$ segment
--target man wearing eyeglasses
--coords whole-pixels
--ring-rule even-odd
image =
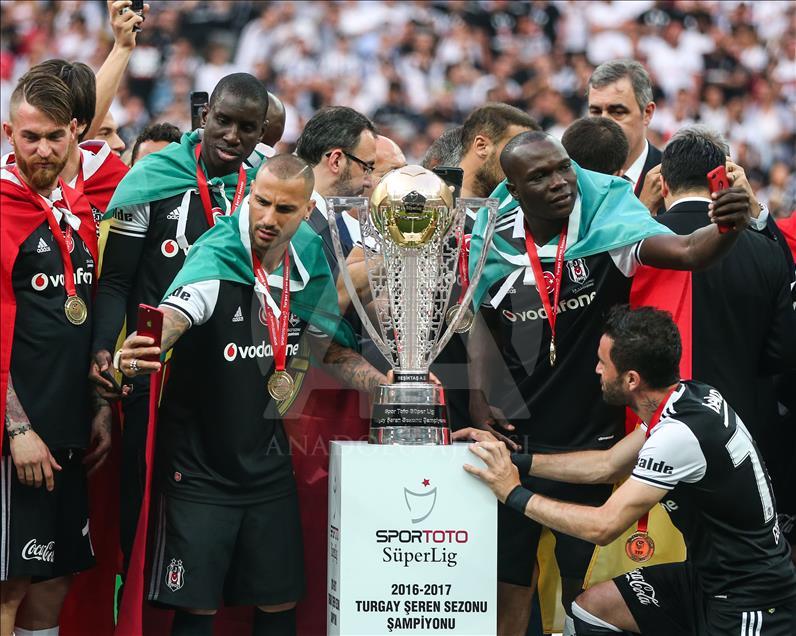
[[[317,634],[325,630],[327,506],[328,446],[332,436],[329,424],[334,421],[334,436],[340,439],[367,439],[369,400],[361,400],[358,392],[345,389],[338,381],[310,365],[308,347],[301,344],[291,369],[299,394],[285,402],[290,405],[284,419],[287,430],[309,453],[294,453],[292,457],[298,491],[302,525],[305,564],[309,564],[313,571],[305,577],[307,584],[305,595],[297,615],[297,633]],[[372,174],[376,160],[376,135],[372,122],[359,112],[347,107],[330,107],[317,112],[307,123],[297,143],[296,154],[314,168],[315,189],[312,195],[315,206],[307,222],[322,237],[324,253],[336,280],[339,272],[327,219],[326,197],[362,196],[372,185]],[[303,357],[305,363],[306,375],[298,366]]]
[[[308,222],[323,240],[325,254],[335,277],[338,269],[327,221],[326,197],[362,196],[364,192],[372,186],[371,177],[376,162],[376,138],[374,126],[367,117],[349,107],[330,107],[321,110],[308,121],[297,143],[296,154],[312,166],[315,178],[315,191],[312,197],[316,205]]]

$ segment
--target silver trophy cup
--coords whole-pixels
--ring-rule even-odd
[[[416,165],[409,165],[386,174],[375,189],[369,202],[361,197],[328,199],[328,221],[342,279],[367,334],[394,370],[394,384],[381,384],[374,395],[369,442],[377,444],[432,445],[450,444],[450,431],[443,389],[440,385],[429,382],[429,367],[454,333],[466,330],[472,321],[471,300],[486,261],[487,249],[483,249],[472,273],[466,293],[452,303],[451,294],[465,260],[460,261],[460,251],[465,243],[464,229],[467,210],[487,209],[488,223],[483,239],[485,247],[491,243],[498,206],[497,199],[458,199],[454,205],[451,188],[432,172]],[[361,249],[354,252],[348,261],[341,236]]]

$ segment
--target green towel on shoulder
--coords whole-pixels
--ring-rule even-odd
[[[672,234],[669,229],[656,221],[634,194],[630,183],[623,179],[583,169],[573,162],[576,173],[580,205],[577,237],[568,237],[568,246],[565,252],[565,260],[582,258],[633,244],[648,237],[660,234]],[[494,284],[503,279],[519,267],[530,265],[524,250],[520,251],[496,233],[489,248],[486,265],[473,299],[476,308],[480,305],[486,293]],[[483,248],[483,237],[487,219],[486,209],[480,209],[478,214],[472,236],[469,262],[472,270]],[[504,179],[490,196],[499,199],[498,221],[515,213],[520,204],[508,191]],[[541,256],[541,261],[550,262],[554,260],[554,256]],[[547,245],[557,246],[558,239],[556,235]],[[507,259],[524,260],[522,265]]]
[[[290,311],[347,347],[355,348],[355,340],[350,325],[340,316],[336,286],[322,249],[322,239],[305,223],[301,223],[291,240]],[[191,248],[184,264],[165,294],[164,300],[178,287],[207,280],[222,280],[241,283],[254,286],[255,282],[248,232],[248,197],[232,215],[218,218],[215,226],[202,235]],[[278,305],[281,294],[282,264],[270,275],[279,281],[279,287],[271,286],[272,295]],[[297,260],[293,253],[300,255]]]
[[[188,133],[184,133],[179,143],[173,142],[160,151],[148,155],[134,165],[118,185],[108,206],[105,218],[109,218],[116,209],[164,199],[185,193],[188,189],[197,188],[195,147],[200,141],[198,130]],[[221,177],[215,177],[208,180],[210,187],[223,184],[228,201],[233,200],[238,178],[238,171]],[[246,167],[247,183],[246,193],[257,172],[258,167]]]

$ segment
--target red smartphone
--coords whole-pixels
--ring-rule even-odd
[[[137,329],[137,335],[146,336],[154,339],[154,346],[160,347],[163,324],[163,312],[156,308],[140,303],[138,312]],[[146,360],[158,361],[157,357],[145,357]]]
[[[710,192],[712,193],[721,191],[729,187],[729,182],[724,165],[720,165],[707,174],[707,178]],[[718,228],[720,233],[726,233],[731,229],[730,225],[723,223],[719,223]]]

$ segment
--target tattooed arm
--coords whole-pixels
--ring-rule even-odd
[[[47,446],[32,428],[29,420],[19,400],[14,388],[12,378],[9,373],[6,400],[5,426],[8,433],[11,456],[20,482],[25,485],[39,487],[44,483],[49,491],[53,491],[54,485],[53,470],[61,470],[60,466],[52,456]]]
[[[158,361],[142,359],[146,357],[159,359],[161,352],[170,350],[181,336],[191,327],[191,321],[180,311],[166,307],[160,307],[164,315],[160,347],[153,346],[153,339],[133,333],[125,341],[119,351],[119,369],[128,377],[153,373],[160,370],[162,364]],[[135,368],[131,367],[135,360]]]
[[[309,340],[313,350],[313,354],[322,359],[329,372],[348,386],[360,391],[371,393],[381,384],[385,384],[389,382],[388,378],[376,369],[359,354],[352,350],[326,338],[311,336]]]

